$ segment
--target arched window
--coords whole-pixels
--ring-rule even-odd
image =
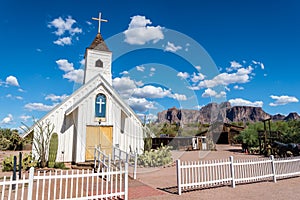
[[[96,96],[95,103],[95,117],[104,118],[106,117],[106,96],[103,94],[99,94]]]
[[[103,68],[103,62],[99,59],[98,59],[95,64],[96,68],[97,67]]]

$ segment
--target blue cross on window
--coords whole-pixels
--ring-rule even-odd
[[[106,96],[103,94],[99,94],[96,96],[95,107],[95,117],[98,117],[105,118],[106,114]]]

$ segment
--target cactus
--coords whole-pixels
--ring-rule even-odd
[[[57,133],[53,133],[50,140],[49,150],[48,163],[48,167],[53,168],[55,164],[57,154],[58,144],[58,135]]]

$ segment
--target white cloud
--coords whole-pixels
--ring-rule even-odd
[[[184,78],[182,79],[187,79],[189,76],[190,75],[186,72],[180,72],[176,75],[179,77]]]
[[[57,64],[62,71],[66,72],[63,76],[63,78],[65,78],[76,83],[82,83],[83,81],[84,75],[84,71],[81,69],[75,70],[73,66],[73,63],[69,63],[68,60],[65,59],[61,59],[56,61]]]
[[[4,82],[8,85],[15,86],[19,87],[19,84],[17,78],[14,76],[9,76],[6,78],[6,82]]]
[[[144,98],[140,98],[130,97],[128,100],[128,104],[129,104],[131,108],[137,112],[144,112],[150,109],[156,109],[155,104],[154,106],[154,102],[148,101],[148,100]]]
[[[13,99],[23,100],[23,97],[19,96],[13,96],[12,94],[8,94],[4,97],[8,98]]]
[[[201,70],[201,66],[195,66],[195,67],[199,72]]]
[[[226,68],[227,73],[228,72],[232,72],[230,71],[236,70],[242,67],[243,66],[239,63],[235,61],[231,61],[230,63],[230,67],[228,68]]]
[[[266,69],[265,68],[264,64],[263,63],[258,61],[252,60],[252,63],[255,65],[259,65],[262,70]]]
[[[192,82],[196,83],[205,79],[205,76],[201,73],[197,73],[197,74],[194,72],[191,79],[192,81]]]
[[[49,23],[48,27],[51,28],[53,27],[57,29],[54,33],[58,36],[64,35],[66,31],[67,32],[71,35],[73,35],[77,33],[81,33],[82,31],[81,29],[77,27],[74,28],[72,27],[76,22],[77,21],[71,18],[73,17],[69,16],[65,20],[60,17],[55,19]]]
[[[181,46],[177,46],[173,43],[169,42],[167,42],[167,45],[166,45],[164,50],[167,51],[171,52],[175,52],[182,49],[182,47]]]
[[[70,37],[62,37],[64,38],[59,38],[55,41],[53,43],[58,45],[61,46],[68,45],[72,44],[72,38]]]
[[[119,74],[123,75],[128,75],[130,73],[128,71],[124,71]]]
[[[85,66],[85,59],[81,59],[83,60],[79,60],[81,61],[79,62],[82,67]]]
[[[244,90],[244,87],[236,85],[233,87],[235,90]]]
[[[146,67],[140,66],[136,66],[137,71],[139,71],[144,72],[145,68]]]
[[[128,77],[120,77],[122,78],[117,77],[113,79],[112,84],[115,90],[125,99],[129,98],[131,96],[133,92],[137,87],[136,83]]]
[[[233,99],[229,100],[229,101],[232,106],[246,106],[257,107],[261,107],[263,106],[263,102],[261,101],[257,101],[253,102],[240,98],[235,98],[237,99]]]
[[[53,43],[62,46],[67,45],[71,45],[72,43],[72,36],[74,36],[76,34],[82,33],[82,29],[81,29],[77,27],[73,27],[73,26],[76,22],[77,21],[71,18],[73,17],[70,16],[64,20],[62,17],[57,18],[50,22],[48,25],[49,28],[54,28],[57,30],[53,33],[58,36],[60,37]],[[61,36],[66,35],[63,37]],[[77,39],[78,41],[78,38]]]
[[[13,118],[12,114],[8,114],[6,117],[1,120],[1,124],[5,125],[10,124],[12,123],[13,119]]]
[[[24,115],[20,116],[20,118],[21,119],[25,122],[29,120],[28,119],[32,118],[32,117],[27,115]]]
[[[289,103],[296,103],[300,101],[296,98],[296,97],[284,95],[280,96],[271,95],[270,97],[274,100],[276,101],[269,104],[270,106],[274,106],[285,105]]]
[[[79,83],[83,83],[84,73],[85,72],[81,69],[76,70],[70,71],[63,75],[63,78],[65,78],[72,82]]]
[[[17,90],[20,92],[26,92],[26,91],[20,88]]]
[[[156,68],[152,67],[150,69],[150,74],[149,75],[150,77],[153,76],[156,70]]]
[[[134,91],[134,96],[140,98],[162,98],[167,97],[171,95],[171,91],[169,90],[164,89],[160,87],[156,87],[151,85],[148,85],[141,88],[136,88]]]
[[[206,89],[202,95],[202,97],[206,98],[211,97],[221,98],[222,97],[226,97],[226,92],[222,91],[219,93],[218,93],[214,90],[211,89],[211,88],[207,88],[209,89]]]
[[[25,105],[24,108],[30,111],[36,110],[37,111],[49,111],[53,109],[57,104],[50,105],[46,105],[42,103],[29,103]]]
[[[61,96],[56,95],[52,94],[50,94],[46,96],[45,99],[46,100],[50,100],[55,102],[60,101],[62,101],[68,97],[68,95],[64,94]]]
[[[131,21],[127,30],[125,31],[124,32],[125,36],[125,40],[124,41],[132,45],[143,45],[148,42],[153,41],[151,42],[155,43],[164,38],[164,36],[162,32],[162,27],[158,26],[148,26],[152,24],[152,22],[144,16],[136,15],[138,16],[135,16],[131,17]]]
[[[66,72],[74,70],[73,63],[69,63],[68,60],[64,59],[59,59],[61,60],[57,60],[56,62],[59,67],[59,69],[64,70],[62,71]]]
[[[194,87],[194,89],[198,89],[205,88],[205,87],[210,88],[215,87],[220,85],[227,86],[230,84],[240,83],[244,83],[249,82],[250,78],[249,73],[250,75],[253,69],[250,65],[248,68],[242,68],[238,69],[236,73],[230,73],[232,74],[226,73],[222,73],[214,77],[213,79],[209,80],[204,80],[199,83],[198,87]]]
[[[187,100],[187,99],[186,95],[175,93],[168,96],[179,101],[183,101]]]

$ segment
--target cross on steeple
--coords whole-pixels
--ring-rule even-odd
[[[100,34],[101,21],[102,22],[108,22],[108,20],[102,19],[101,18],[101,12],[99,12],[99,18],[94,18],[94,17],[91,19],[98,21],[98,34]]]

